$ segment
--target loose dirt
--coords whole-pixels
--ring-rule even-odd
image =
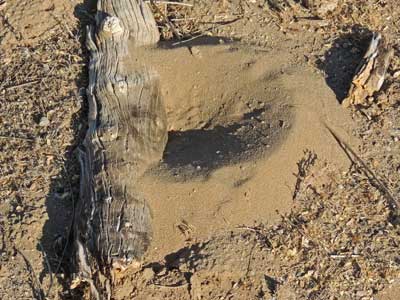
[[[400,12],[396,1],[343,0],[326,10],[321,8],[325,1],[314,1],[314,6],[284,0],[258,1],[201,1],[187,2],[193,6],[159,3],[154,11],[162,38],[158,49],[148,49],[132,54],[125,64],[145,64],[159,73],[168,116],[169,142],[162,161],[143,176],[139,186],[152,207],[154,232],[151,249],[140,263],[114,273],[114,299],[301,299],[397,299],[400,270],[398,251],[400,241],[398,213],[393,208],[385,189],[397,200],[400,193],[400,111],[399,56]],[[0,1],[0,299],[85,299],[89,295],[84,283],[71,290],[74,269],[72,264],[71,221],[79,194],[79,165],[75,153],[86,130],[86,101],[85,96],[87,55],[84,45],[84,26],[93,22],[94,1]],[[374,95],[371,107],[345,110],[339,103],[345,96],[355,70],[374,30],[382,32],[393,45],[395,52],[383,89]],[[359,155],[349,157],[330,133],[327,126]],[[360,159],[373,171],[374,176],[367,172]]]
[[[153,210],[154,242],[150,256],[159,259],[171,251],[179,249],[186,239],[198,240],[224,229],[255,222],[275,222],[278,216],[275,211],[287,212],[293,204],[293,189],[295,182],[296,162],[302,157],[304,149],[312,149],[321,154],[321,158],[332,162],[339,168],[349,167],[349,161],[335,140],[327,134],[326,125],[339,131],[346,141],[350,140],[351,119],[348,111],[344,110],[335,99],[334,93],[327,87],[322,75],[303,63],[297,61],[290,53],[270,51],[266,53],[235,43],[225,45],[182,47],[170,50],[149,50],[142,54],[136,53],[128,61],[141,62],[159,72],[167,111],[170,136],[164,159],[159,166],[150,171],[141,181],[142,189]],[[182,226],[190,228],[189,233],[182,233]]]

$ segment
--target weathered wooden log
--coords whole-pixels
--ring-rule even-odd
[[[88,130],[80,152],[81,170],[81,194],[77,207],[74,227],[76,251],[76,262],[79,278],[90,283],[92,297],[96,299],[108,299],[110,295],[110,273],[113,265],[128,264],[134,259],[140,258],[148,248],[151,238],[151,221],[150,210],[137,185],[137,180],[150,165],[160,160],[167,141],[166,115],[160,92],[159,75],[149,67],[139,65],[134,69],[128,69],[122,62],[128,56],[140,60],[140,57],[134,57],[135,53],[128,53],[128,43],[137,47],[147,47],[156,44],[159,39],[159,33],[149,7],[141,0],[97,0],[96,26],[88,28],[87,39],[87,46],[91,53],[87,94],[89,105]]]

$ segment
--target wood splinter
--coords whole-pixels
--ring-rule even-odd
[[[159,33],[150,8],[141,0],[98,0],[97,6],[96,25],[88,28],[87,39],[87,46],[91,54],[89,69],[89,85],[87,92],[89,105],[88,130],[80,152],[81,173],[80,194],[74,222],[74,231],[77,277],[73,285],[77,282],[86,282],[90,284],[91,299],[111,299],[113,266],[129,265],[140,259],[150,245],[152,233],[150,209],[137,184],[138,179],[150,166],[161,159],[167,140],[166,114],[160,91],[159,74],[147,66],[139,66],[128,68],[122,63],[126,57],[137,60],[136,51],[128,52],[128,44],[138,47],[152,47],[159,41]]]

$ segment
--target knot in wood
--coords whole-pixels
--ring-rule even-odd
[[[116,34],[121,33],[123,32],[123,28],[119,18],[118,18],[114,16],[108,16],[102,21],[101,28],[101,29],[104,33],[109,34]]]

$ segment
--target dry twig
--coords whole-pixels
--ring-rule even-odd
[[[36,274],[32,265],[24,253],[15,247],[15,251],[20,254],[24,261],[26,265],[28,271],[30,275],[31,285],[33,296],[36,300],[43,300],[45,299],[45,295],[43,289],[39,280]]]
[[[399,207],[398,202],[393,196],[387,187],[375,174],[370,167],[368,167],[366,163],[362,160],[348,144],[341,139],[339,137],[329,126],[325,124],[325,126],[330,133],[342,149],[353,163],[358,162],[367,177],[373,182],[375,181],[377,186],[379,190],[383,191],[393,209],[398,211]]]

